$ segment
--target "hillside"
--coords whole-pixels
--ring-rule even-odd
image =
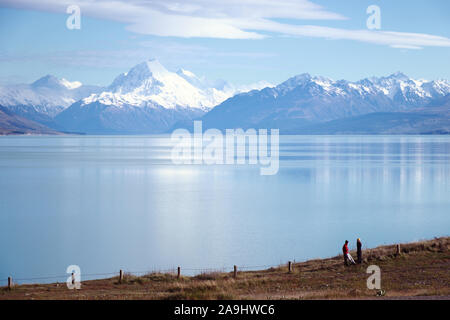
[[[24,118],[13,113],[4,107],[0,106],[0,135],[21,134],[59,134],[58,132],[45,126],[31,120]]]
[[[377,112],[359,116],[335,120],[323,123],[308,125],[294,129],[288,129],[283,133],[308,134],[450,134],[450,95],[435,100],[429,105],[422,108],[417,108],[408,111],[390,112]]]
[[[383,112],[375,113],[354,117],[336,120],[324,123],[314,125],[304,126],[300,128],[291,130],[288,129],[283,132],[287,134],[291,133],[296,134],[450,134],[450,108],[428,108],[426,109],[420,109],[408,112]]]
[[[355,82],[343,80],[336,81],[322,77],[312,77],[308,73],[293,77],[275,87],[236,95],[217,106],[205,115],[202,119],[204,128],[279,128],[281,134],[298,134],[319,133],[323,134],[346,133],[374,133],[378,134],[392,131],[396,133],[420,133],[424,131],[439,131],[441,127],[437,128],[433,127],[428,128],[430,113],[419,110],[430,105],[440,107],[450,92],[450,83],[445,80],[429,81],[412,79],[401,73],[396,73],[386,77],[365,79]],[[391,127],[383,121],[391,121],[395,119],[402,122],[407,122],[406,127],[399,128],[396,123]],[[445,120],[446,115],[438,112],[430,116],[437,120]],[[418,116],[423,118],[423,124],[417,126]],[[359,121],[364,121],[364,125],[360,124]],[[188,129],[191,125],[185,125]],[[410,131],[408,127],[414,127]],[[444,130],[447,125],[443,124]]]
[[[133,67],[129,72],[119,75],[105,91],[90,96],[78,101],[57,115],[54,119],[56,124],[55,128],[92,134],[137,134],[164,133],[177,122],[189,121],[201,117],[213,107],[241,90],[225,82],[211,82],[183,69],[172,73],[156,60],[148,60]],[[254,84],[258,87],[264,84]]]
[[[119,283],[117,277],[106,279],[82,282],[81,290],[67,290],[65,283],[60,284],[24,285],[16,286],[10,291],[6,288],[0,289],[0,299],[400,299],[450,299],[450,237],[401,245],[402,253],[397,255],[395,245],[383,246],[373,249],[363,249],[363,265],[344,267],[342,256],[325,259],[319,259],[293,264],[293,271],[289,273],[286,265],[263,270],[238,272],[237,278],[233,279],[233,273],[206,273],[191,277],[183,276],[179,279],[173,274],[154,273],[138,277],[126,274],[123,283]],[[378,265],[381,269],[381,285],[386,295],[379,297],[376,290],[367,290],[366,281],[369,276],[366,272],[368,265]]]
[[[30,84],[20,84],[0,86],[0,104],[14,113],[22,117],[47,126],[54,126],[53,117],[75,102],[94,93],[99,92],[102,88],[97,86],[85,85],[77,81],[71,82],[63,78],[60,79],[51,75],[47,75]]]

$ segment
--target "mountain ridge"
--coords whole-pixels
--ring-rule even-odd
[[[127,72],[119,75],[114,80],[103,92],[91,95],[73,104],[55,117],[56,127],[71,131],[101,134],[121,133],[130,134],[161,133],[165,132],[179,121],[190,121],[198,118],[210,111],[214,106],[225,100],[240,90],[225,81],[218,80],[212,81],[198,77],[192,72],[182,69],[177,72],[170,72],[155,59],[151,59],[136,65]]]
[[[17,115],[42,124],[49,126],[53,125],[53,117],[54,117],[75,102],[91,94],[102,90],[102,87],[97,86],[85,85],[77,81],[72,82],[62,78],[60,79],[52,75],[47,75],[42,77],[30,84],[23,84],[0,86],[0,105],[8,109]]]
[[[380,78],[372,77],[353,82],[345,80],[333,80],[323,77],[313,76],[305,73],[290,78],[275,87],[236,95],[216,107],[201,118],[204,128],[216,128],[220,129],[233,128],[279,128],[281,133],[303,133],[305,128],[311,128],[315,125],[375,113],[392,113],[404,111],[409,111],[426,106],[435,101],[441,99],[450,93],[450,83],[446,80],[437,80],[429,81],[412,79],[402,73],[395,73],[389,76]],[[186,125],[190,128],[191,124]]]
[[[447,103],[450,92],[450,82],[444,79],[434,80],[413,79],[401,72],[381,77],[370,77],[356,81],[338,80],[303,73],[292,77],[276,86],[264,81],[246,86],[236,86],[223,80],[211,80],[184,69],[179,69],[175,72],[169,71],[157,59],[150,59],[133,66],[129,71],[118,75],[109,86],[103,87],[83,85],[80,81],[70,81],[47,75],[28,85],[0,86],[0,104],[16,115],[59,131],[99,134],[138,134],[165,133],[177,128],[191,128],[194,120],[199,119],[203,121],[203,127],[220,129],[233,128],[279,128],[281,133],[330,132],[360,132],[363,128],[357,125],[358,121],[366,122],[369,129],[371,121],[382,122],[383,115],[395,122],[402,115],[413,124],[422,128],[418,123],[426,123],[431,113],[421,109],[431,105],[436,108]],[[444,127],[432,129],[447,132],[446,122],[438,120],[439,116],[446,116],[445,112],[435,112],[432,117]]]
[[[36,122],[30,120],[19,116],[15,114],[6,108],[0,105],[0,135],[17,134],[62,134],[45,126]]]

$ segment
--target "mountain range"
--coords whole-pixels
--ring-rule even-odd
[[[322,77],[312,77],[308,73],[293,77],[273,88],[266,88],[259,91],[253,91],[236,95],[217,106],[202,118],[204,128],[279,128],[282,133],[289,134],[320,133],[324,134],[333,133],[364,133],[361,127],[356,128],[350,120],[365,115],[384,113],[397,113],[401,116],[411,112],[420,113],[417,109],[432,105],[439,107],[450,92],[450,84],[447,80],[429,81],[412,79],[401,73],[396,73],[387,77],[366,79],[356,82],[351,82],[343,80],[335,81]],[[336,130],[336,125],[330,132],[326,124],[335,123],[342,120],[347,122],[339,122],[342,130]],[[380,128],[379,133],[385,132]]]
[[[104,88],[97,86],[86,86],[77,81],[71,82],[65,79],[59,79],[51,75],[47,75],[30,84],[24,84],[4,86],[0,86],[0,105],[8,109],[18,115],[45,125],[51,125],[55,116],[75,102],[93,93],[101,92]]]
[[[413,79],[399,72],[386,77],[373,77],[354,82],[304,74],[293,77],[275,87],[264,81],[246,86],[238,87],[222,80],[212,81],[183,69],[173,72],[169,71],[156,60],[148,60],[133,67],[127,73],[119,74],[108,87],[89,86],[48,75],[29,85],[14,85],[0,87],[0,104],[3,108],[0,119],[13,116],[32,121],[34,133],[40,130],[47,133],[57,131],[92,134],[141,134],[164,133],[182,127],[190,129],[194,119],[202,119],[204,128],[278,128],[282,134],[357,134],[403,133],[407,134],[428,133],[450,133],[449,101],[450,83],[446,80],[429,81]]]
[[[175,123],[192,120],[202,116],[218,104],[237,93],[263,88],[272,85],[264,81],[239,87],[222,80],[212,81],[186,70],[181,69],[176,72],[169,71],[156,60],[148,60],[133,67],[127,73],[119,74],[108,87],[89,86],[83,85],[79,82],[72,82],[49,75],[42,78],[29,85],[16,85],[0,87],[0,105],[20,116],[32,120],[59,131],[93,134],[136,134],[163,133],[170,129]]]

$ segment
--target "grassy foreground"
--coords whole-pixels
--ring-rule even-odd
[[[177,279],[176,275],[155,273],[139,277],[127,275],[121,285],[118,281],[118,277],[108,279],[84,281],[80,290],[68,290],[65,284],[18,285],[10,291],[6,287],[0,288],[0,299],[375,299],[395,298],[418,299],[450,299],[450,237],[431,240],[401,245],[402,255],[396,255],[396,246],[392,245],[363,250],[364,263],[361,265],[344,267],[342,256],[296,263],[292,273],[288,272],[287,266],[258,271],[238,272],[237,280],[233,278],[233,273],[211,273]],[[376,297],[376,290],[368,290],[366,284],[367,279],[370,275],[366,273],[367,267],[374,264],[381,268],[381,287],[387,293],[382,297]]]

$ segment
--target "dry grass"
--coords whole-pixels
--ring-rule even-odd
[[[402,255],[396,256],[396,245],[378,247],[364,251],[364,261],[362,265],[343,267],[343,256],[297,263],[292,273],[287,273],[287,266],[258,271],[239,272],[237,280],[233,278],[233,274],[220,272],[203,273],[193,277],[183,276],[180,280],[173,274],[154,273],[139,277],[126,274],[123,283],[119,284],[117,277],[107,279],[82,282],[82,290],[68,290],[64,284],[23,285],[17,286],[10,291],[5,288],[0,288],[0,299],[367,299],[375,298],[376,292],[366,288],[366,267],[374,263],[382,269],[382,288],[387,291],[385,298],[439,296],[450,299],[450,237],[421,242],[401,245]]]

